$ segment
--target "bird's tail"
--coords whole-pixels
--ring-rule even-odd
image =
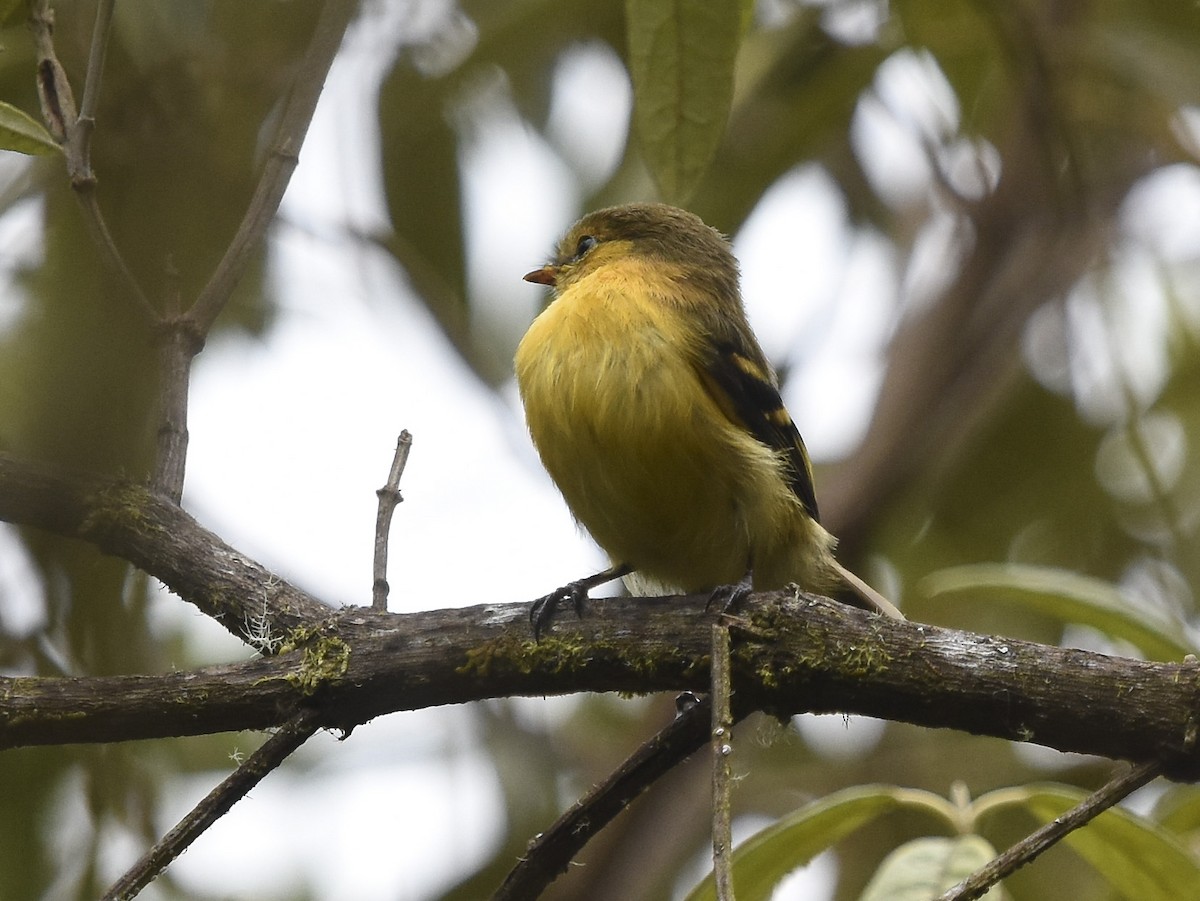
[[[882,615],[898,620],[906,619],[899,609],[877,591],[834,559],[833,564],[837,573],[843,581],[864,603],[867,608],[873,610]]]

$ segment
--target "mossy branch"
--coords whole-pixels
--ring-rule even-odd
[[[564,614],[535,642],[530,632],[527,604],[505,604],[407,614],[381,614],[362,607],[336,610],[299,591],[207,530],[168,500],[117,480],[63,476],[0,453],[0,518],[80,538],[145,570],[250,643],[246,622],[271,631],[273,657],[188,672],[114,677],[0,679],[0,747],[137,739],[278,726],[303,710],[316,710],[323,726],[347,729],[385,713],[497,697],[614,691],[634,693],[708,689],[712,615],[704,610],[708,597],[593,600],[583,620]],[[1189,781],[1200,776],[1200,664],[1148,662],[885,619],[818,596],[777,592],[753,595],[732,625],[732,679],[740,705],[782,716],[808,711],[854,713],[1135,761],[1160,760],[1168,776]]]

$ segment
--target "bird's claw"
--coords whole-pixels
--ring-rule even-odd
[[[588,587],[585,580],[579,580],[567,584],[534,601],[530,610],[530,622],[535,640],[539,638],[542,632],[553,619],[563,602],[569,600],[577,616],[582,619],[584,605],[588,597]]]
[[[713,590],[705,606],[705,612],[709,612],[715,605],[721,614],[732,614],[752,593],[752,575],[748,573],[739,582],[720,586]]]

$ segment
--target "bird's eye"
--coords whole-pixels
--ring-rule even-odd
[[[578,241],[575,254],[575,259],[580,259],[594,247],[598,242],[594,236],[588,235],[584,235]]]

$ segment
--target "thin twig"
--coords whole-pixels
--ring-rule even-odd
[[[399,436],[390,472],[385,486],[377,490],[378,504],[374,549],[372,604],[373,609],[380,612],[387,612],[389,589],[387,578],[388,548],[391,523],[396,507],[404,500],[399,490],[399,483],[406,466],[412,443],[412,434],[407,430],[402,430]]]
[[[1137,765],[1107,783],[1074,808],[1039,829],[1011,847],[967,878],[940,896],[936,901],[970,901],[981,897],[995,884],[1032,860],[1073,831],[1080,828],[1161,773],[1161,764],[1156,761],[1147,761]]]
[[[71,181],[84,215],[83,219],[92,240],[101,252],[101,259],[123,286],[130,298],[148,323],[157,323],[160,319],[158,311],[144,291],[118,248],[100,208],[93,183]]]
[[[328,0],[323,6],[310,43],[297,69],[297,75],[284,106],[268,156],[251,201],[236,234],[208,282],[187,314],[200,334],[206,334],[227,302],[245,271],[274,217],[299,159],[299,154],[330,68],[358,6],[357,0]]]
[[[187,403],[192,360],[203,348],[208,333],[244,273],[253,250],[259,246],[276,211],[292,175],[326,77],[358,4],[352,0],[330,0],[324,5],[286,101],[272,148],[241,224],[209,280],[187,314],[173,309],[161,320],[160,352],[161,395],[158,453],[153,488],[178,502],[182,497],[188,440]]]
[[[713,781],[712,820],[712,841],[715,887],[719,901],[733,901],[731,806],[731,784],[732,726],[730,670],[730,634],[727,626],[719,621],[712,626],[711,692],[712,706],[710,746],[712,751]]]
[[[317,715],[313,712],[306,712],[296,716],[277,732],[204,799],[113,885],[103,896],[102,901],[123,901],[134,897],[155,878],[199,836],[319,729]]]
[[[84,214],[84,220],[103,260],[159,335],[159,366],[161,379],[158,451],[152,485],[156,491],[178,502],[182,497],[188,440],[187,407],[191,362],[203,347],[207,334],[247,267],[252,251],[259,245],[287,187],[329,69],[357,7],[357,0],[326,0],[281,116],[272,150],[237,234],[190,310],[182,316],[177,308],[160,314],[148,298],[117,247],[96,199],[96,178],[91,166],[90,148],[115,0],[99,0],[81,107],[76,115],[71,87],[53,46],[53,13],[47,0],[37,0],[29,14],[38,54],[38,80],[43,116],[52,132],[63,143],[70,180]],[[178,285],[168,285],[168,305],[172,304]]]
[[[35,0],[30,7],[29,25],[34,38],[38,68],[37,75],[37,88],[42,115],[48,130],[60,144],[66,144],[77,117],[73,94],[66,73],[56,55],[53,42],[54,14],[47,0]]]
[[[150,322],[157,323],[162,318],[120,252],[100,208],[96,192],[97,179],[91,162],[91,144],[96,125],[96,115],[116,0],[100,0],[97,7],[84,82],[83,96],[78,115],[68,132],[67,161],[70,182],[83,210],[85,223],[104,259],[125,286],[135,304]]]
[[[47,0],[37,0],[31,8],[30,25],[34,35],[38,64],[37,72],[38,90],[43,117],[50,131],[63,145],[69,180],[82,209],[84,222],[104,263],[119,281],[132,301],[149,323],[158,323],[159,315],[125,261],[110,232],[95,195],[96,179],[90,163],[91,136],[95,126],[95,114],[115,0],[102,0],[98,6],[85,82],[83,106],[77,115],[68,77],[56,55],[53,40],[54,14]]]
[[[253,249],[259,245],[274,215],[298,161],[298,155],[330,67],[357,5],[353,0],[328,0],[320,15],[286,101],[274,144],[238,231],[203,290],[187,313],[180,314],[176,301],[177,284],[168,287],[168,315],[162,319],[160,341],[160,416],[158,451],[153,487],[177,502],[182,498],[188,441],[187,415],[191,363],[203,348],[208,333],[243,274]],[[93,57],[102,52],[93,41]],[[85,108],[90,97],[85,89]],[[89,76],[87,90],[94,82]]]
[[[166,266],[165,314],[160,324],[157,345],[159,369],[158,428],[155,467],[151,483],[154,490],[177,503],[181,501],[185,477],[189,437],[187,422],[191,362],[204,346],[203,336],[195,334],[189,321],[181,316],[182,302],[178,271],[170,259]]]
[[[152,479],[152,489],[179,504],[183,491],[189,435],[187,424],[187,416],[191,361],[197,351],[197,342],[187,324],[176,319],[165,325],[158,350],[160,376],[159,397],[159,420],[155,469]]]
[[[683,709],[673,722],[638,748],[619,768],[566,811],[549,829],[531,840],[526,854],[510,872],[492,901],[512,901],[538,897],[592,838],[655,781],[702,746],[710,730],[711,706],[707,698]]]
[[[107,47],[115,6],[115,0],[99,0],[90,48],[83,94],[78,116],[72,128],[70,142],[74,155],[75,171],[71,172],[73,184],[77,178],[94,184],[95,178],[91,168],[90,152],[91,136],[95,126],[95,117],[106,58]]]

